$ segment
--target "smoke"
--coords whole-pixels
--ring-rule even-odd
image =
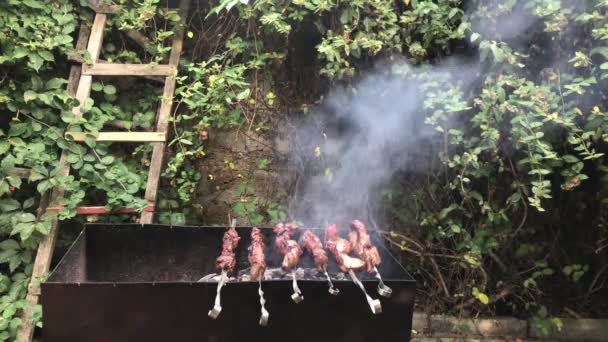
[[[422,83],[414,77],[419,70],[402,61],[380,63],[370,72],[353,85],[334,89],[296,131],[292,140],[292,150],[290,158],[301,177],[296,190],[295,198],[290,206],[290,217],[309,223],[323,225],[328,222],[344,224],[356,217],[370,223],[373,219],[380,200],[379,189],[388,182],[397,170],[417,170],[417,154],[431,135],[436,134],[430,125],[425,124],[424,91],[421,87]],[[453,62],[424,71],[426,80],[435,79],[442,81],[447,77],[466,85],[476,78],[476,70],[461,61]]]
[[[356,217],[369,223],[374,219],[381,221],[377,216],[380,198],[380,190],[396,172],[424,170],[420,167],[422,151],[437,138],[429,139],[436,133],[431,126],[425,123],[428,113],[424,105],[425,91],[416,75],[424,74],[425,82],[433,81],[459,84],[465,94],[482,84],[486,76],[481,70],[486,70],[477,55],[469,59],[450,57],[439,65],[424,67],[412,66],[403,61],[383,61],[352,85],[335,89],[326,96],[318,107],[308,114],[292,135],[290,161],[300,177],[288,213],[291,218],[315,225],[323,225],[329,221],[343,225]],[[544,18],[535,15],[531,8],[532,2],[510,0],[503,2],[471,1],[466,9],[466,17],[471,21],[473,32],[479,33],[482,39],[504,42],[517,50],[534,51],[531,42],[540,40],[545,45],[552,44],[551,35],[537,36],[544,28]],[[544,55],[534,60],[538,64],[555,66],[561,58]],[[449,127],[466,125],[466,122],[447,122]],[[488,12],[497,14],[491,18],[485,17]]]
[[[466,16],[471,22],[472,31],[480,34],[484,39],[502,41],[513,43],[523,42],[522,36],[529,32],[532,27],[543,21],[540,17],[534,16],[530,8],[531,2],[527,1],[517,1],[511,0],[507,1],[482,3],[475,1],[470,1],[465,5]],[[489,13],[495,13],[494,17],[486,15]]]

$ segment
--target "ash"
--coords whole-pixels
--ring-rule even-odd
[[[306,280],[327,281],[324,273],[320,273],[314,268],[297,268],[296,272],[296,280]],[[281,268],[270,268],[265,270],[264,280],[292,280],[292,273],[283,271]],[[229,282],[246,282],[250,281],[250,269],[248,268],[238,271],[237,277],[229,277]],[[213,273],[205,276],[197,282],[218,282],[221,274]],[[331,280],[345,280],[346,278],[344,273],[329,273]]]

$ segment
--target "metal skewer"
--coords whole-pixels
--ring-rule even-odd
[[[349,274],[354,283],[362,290],[366,297],[366,299],[368,303],[373,314],[378,314],[382,312],[382,308],[381,303],[378,299],[374,299],[368,294],[360,280],[357,277],[355,273],[351,270],[349,270]]]
[[[261,315],[259,321],[259,325],[262,326],[267,326],[269,317],[269,312],[266,310],[265,305],[266,302],[264,296],[264,292],[262,291],[262,287],[261,278],[259,281],[259,287],[258,292],[260,299],[261,311]]]
[[[326,277],[329,284],[329,288],[328,291],[331,295],[335,295],[334,296],[339,294],[339,289],[335,288],[327,271],[326,269],[324,272],[324,273]]]
[[[385,285],[379,272],[376,266],[374,266],[375,276],[378,280],[379,282],[377,290],[378,294],[384,297],[391,297],[392,293],[392,289],[386,285]]]
[[[221,290],[222,288],[225,284],[227,280],[227,271],[223,270],[221,274],[219,282],[218,281],[216,296],[214,306],[208,313],[208,316],[212,318],[212,319],[216,319],[218,317],[222,310],[221,301]]]
[[[298,286],[296,278],[296,270],[292,270],[292,284],[294,293],[290,296],[295,303],[299,303],[303,301],[305,299],[302,295],[301,291]]]

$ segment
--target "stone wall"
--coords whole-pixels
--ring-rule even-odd
[[[218,224],[225,224],[228,220],[228,214],[236,218],[240,225],[245,225],[249,224],[247,217],[235,217],[233,209],[235,204],[240,201],[239,186],[245,183],[253,185],[255,190],[252,197],[261,214],[270,203],[285,203],[287,196],[285,177],[281,171],[281,155],[286,152],[286,141],[277,137],[271,138],[266,134],[258,134],[252,131],[232,129],[230,130],[214,130],[210,132],[208,142],[206,146],[206,156],[201,161],[200,168],[201,178],[195,202],[199,206],[198,217],[202,223],[211,225]],[[260,159],[266,159],[271,161],[270,165],[262,170],[257,167]]]
[[[563,325],[561,331],[553,330],[549,336],[542,336],[534,327],[532,322],[509,317],[499,317],[488,319],[470,319],[441,315],[427,315],[423,313],[414,313],[412,342],[440,342],[465,341],[469,342],[478,341],[492,342],[505,341],[523,342],[528,341],[556,341],[597,342],[608,341],[608,320],[596,319],[562,319]]]

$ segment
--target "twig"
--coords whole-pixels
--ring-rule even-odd
[[[496,262],[503,272],[507,273],[507,268],[505,264],[502,261],[494,252],[491,251],[488,253],[491,258]]]
[[[595,289],[594,288],[596,284],[599,280],[604,272],[607,270],[608,270],[608,264],[606,264],[597,272],[595,276],[588,289],[588,293],[590,294],[594,292]]]
[[[564,311],[568,313],[577,319],[580,319],[584,318],[582,316],[571,309],[567,307],[564,307]]]
[[[438,266],[434,258],[432,257],[428,257],[431,262],[439,280],[439,282],[447,298],[451,298],[451,295],[448,289],[444,279]]]

